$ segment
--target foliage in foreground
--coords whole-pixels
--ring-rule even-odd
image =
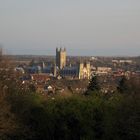
[[[2,140],[39,140],[37,139],[44,140],[78,140],[91,140],[95,139],[100,140],[110,139],[119,140],[131,140],[140,138],[139,132],[140,128],[140,111],[139,95],[128,95],[130,96],[121,95],[117,93],[107,98],[103,96],[93,96],[85,97],[75,96],[67,98],[58,97],[54,99],[44,99],[38,95],[32,94],[19,94],[14,93],[6,96],[1,100],[0,104],[4,106],[0,110],[0,124],[4,124],[0,128],[0,136]],[[6,114],[2,114],[3,111]]]

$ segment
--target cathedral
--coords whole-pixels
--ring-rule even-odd
[[[55,63],[50,65],[46,66],[44,62],[43,62],[39,65],[31,67],[29,67],[27,71],[30,73],[45,73],[53,76],[56,77],[60,76],[61,77],[73,79],[90,79],[91,73],[90,68],[91,70],[90,64],[89,62],[83,63],[84,62],[80,62],[72,66],[71,65],[67,65],[67,60],[66,51],[65,47],[64,49],[60,48],[56,48],[56,54]]]
[[[61,49],[56,48],[56,66],[59,70],[59,72],[60,76],[64,77],[68,77],[82,79],[90,79],[90,63],[86,63],[78,62],[80,63],[74,66],[66,66],[66,49],[64,48],[65,49],[59,48]]]

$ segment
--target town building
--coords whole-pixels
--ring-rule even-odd
[[[96,74],[99,75],[107,75],[112,73],[112,68],[108,67],[97,67]]]

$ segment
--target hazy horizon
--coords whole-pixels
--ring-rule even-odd
[[[67,54],[73,56],[124,56],[140,56],[140,1],[138,0],[83,0],[70,0],[72,1],[64,0],[23,0],[25,1],[17,0],[1,0],[0,3],[0,45],[5,49],[7,54],[31,55],[55,55],[55,47],[67,47]]]

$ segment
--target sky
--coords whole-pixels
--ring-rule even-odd
[[[30,55],[28,54],[49,55],[55,55],[55,47],[66,47],[68,55],[105,56],[123,56],[121,55],[130,56],[135,56],[140,55],[140,0],[0,0],[0,44],[8,54],[23,54]]]

